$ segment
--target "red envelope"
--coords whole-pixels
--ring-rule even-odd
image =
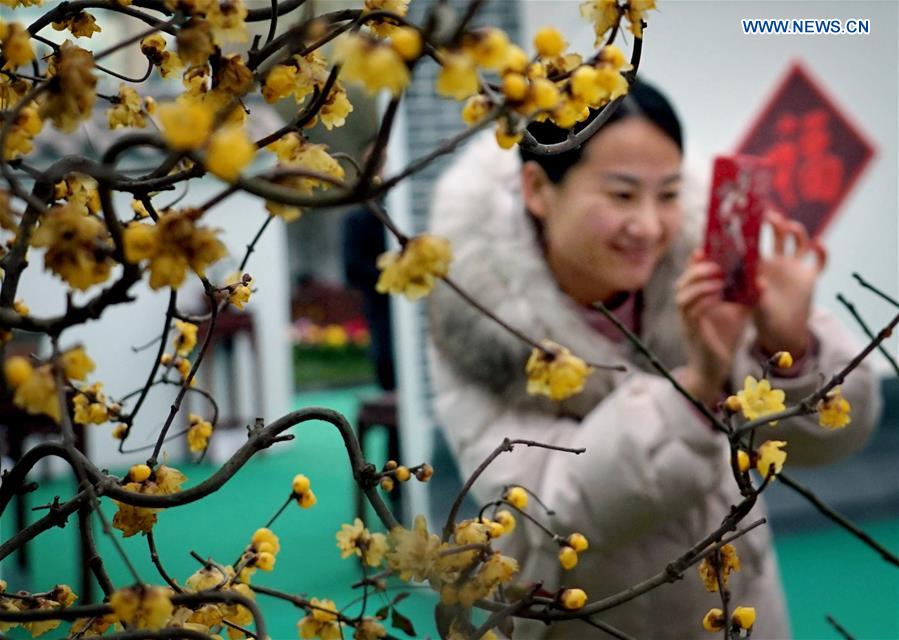
[[[759,258],[759,235],[770,183],[770,173],[763,161],[747,156],[718,156],[715,161],[704,247],[706,257],[719,265],[725,275],[724,300],[752,306],[757,302],[760,293],[756,283]]]

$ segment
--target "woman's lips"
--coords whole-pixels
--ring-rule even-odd
[[[623,247],[613,245],[613,249],[624,259],[630,262],[644,263],[654,258],[655,252],[653,247]]]

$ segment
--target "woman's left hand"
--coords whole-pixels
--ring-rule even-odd
[[[811,240],[802,224],[785,218],[782,214],[772,211],[767,211],[764,218],[772,227],[774,238],[773,255],[760,258],[758,282],[761,294],[753,313],[753,318],[758,334],[758,343],[764,353],[771,356],[778,351],[789,351],[796,359],[805,354],[810,338],[808,327],[812,298],[817,278],[825,266],[827,258],[826,249],[816,240]],[[790,236],[794,239],[793,246],[788,251],[787,240]]]

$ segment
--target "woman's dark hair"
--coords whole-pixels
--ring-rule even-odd
[[[652,85],[637,79],[630,87],[630,91],[603,127],[630,117],[641,117],[653,123],[683,151],[683,139],[680,121],[668,99]],[[533,161],[538,163],[552,182],[557,184],[562,181],[568,171],[580,161],[583,149],[581,146],[557,155],[540,155],[532,153],[519,146],[522,162]],[[569,131],[561,128],[548,121],[531,123],[527,129],[541,144],[552,144],[566,141]],[[599,111],[591,111],[591,116],[574,127],[575,132],[584,128],[598,115]]]

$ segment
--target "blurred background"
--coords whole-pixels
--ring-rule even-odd
[[[699,185],[707,185],[712,156],[751,147],[767,124],[790,108],[800,114],[823,108],[831,119],[834,154],[850,134],[863,153],[844,165],[843,186],[819,215],[830,260],[817,291],[816,304],[831,310],[865,339],[835,295],[840,291],[854,302],[870,327],[882,327],[896,312],[852,280],[856,271],[893,296],[899,292],[897,162],[899,2],[769,2],[669,0],[650,14],[640,73],[670,96],[685,125],[688,170]],[[324,406],[343,412],[361,432],[368,456],[378,464],[397,455],[410,466],[427,459],[437,469],[431,484],[406,483],[396,503],[409,522],[414,513],[444,513],[459,483],[429,406],[430,390],[424,359],[424,306],[373,294],[372,258],[390,244],[372,243],[369,214],[349,209],[307,211],[291,225],[276,219],[262,237],[248,265],[257,289],[245,312],[229,312],[214,334],[213,349],[200,371],[200,384],[220,400],[222,418],[203,461],[192,460],[182,439],[166,444],[166,458],[196,484],[246,440],[245,426],[259,416],[268,422],[297,407]],[[295,430],[296,439],[254,459],[214,497],[161,515],[155,530],[160,556],[181,582],[198,567],[188,551],[230,562],[283,502],[295,473],[308,475],[320,502],[311,510],[290,509],[274,525],[284,547],[273,574],[256,576],[260,584],[335,600],[340,607],[358,597],[348,586],[361,577],[356,562],[340,560],[332,534],[357,513],[357,497],[340,439],[329,425],[311,422]],[[796,638],[838,638],[823,617],[830,613],[859,638],[899,638],[899,573],[788,490],[775,485],[767,494]],[[899,391],[894,371],[875,353],[886,405],[880,429],[867,449],[827,469],[793,469],[793,475],[895,552],[899,550]],[[63,346],[83,341],[98,367],[91,379],[101,381],[114,398],[141,386],[156,351],[135,349],[159,333],[168,295],[138,286],[136,302],[65,334]],[[463,128],[457,103],[434,96],[435,64],[423,62],[404,98],[384,171],[389,176]],[[545,24],[561,29],[576,52],[592,51],[592,27],[579,16],[578,0],[487,1],[477,22],[502,28],[530,51],[533,32]],[[0,574],[13,588],[44,589],[59,581],[79,584],[78,534],[71,522],[40,537],[22,554],[0,563]],[[140,449],[120,456],[109,425],[88,427],[84,436],[92,459],[116,473],[144,460],[171,401],[170,392],[153,390],[128,446]],[[266,215],[261,201],[236,195],[209,215],[233,255],[210,274],[216,280],[233,271]],[[327,133],[319,127],[307,131],[310,139],[359,158],[375,133],[382,101],[349,89],[354,109],[345,127]],[[857,18],[871,23],[868,35],[745,35],[739,21],[754,18]],[[441,159],[392,191],[386,204],[402,229],[415,233],[425,229],[431,185],[450,159]],[[50,460],[32,474],[41,487],[4,514],[0,528],[4,540],[44,511],[31,511],[73,492],[62,465]],[[68,153],[91,153],[114,138],[105,126],[105,108],[98,102],[94,120],[65,140],[47,128],[38,139],[38,167]],[[33,268],[27,271],[20,291],[34,314],[62,312],[66,300],[57,281]],[[262,137],[292,115],[292,100],[270,105],[250,101],[254,136]],[[144,28],[115,13],[96,11],[102,30],[89,44],[97,50]],[[201,202],[221,188],[212,178],[155,198],[159,208],[177,200],[179,206]],[[419,636],[434,635],[427,594],[417,594],[399,608],[414,621]],[[293,638],[300,611],[272,602],[272,638]],[[123,541],[143,580],[158,581],[141,536]],[[128,48],[110,59],[108,66],[131,77],[143,74],[145,59]],[[29,447],[47,434],[12,434],[3,425],[5,469],[19,444]],[[97,533],[116,584],[130,580],[107,540]],[[362,3],[308,0],[303,10],[316,14]],[[154,87],[140,93],[175,96],[181,89],[180,81],[161,81],[153,74]],[[185,308],[201,306],[202,290],[186,286],[178,298]],[[40,9],[4,9],[0,17],[29,23]],[[417,22],[433,4],[428,0],[412,0],[409,16]],[[16,345],[25,354],[45,347],[17,334]],[[785,107],[782,97],[798,83],[807,89]],[[194,398],[187,410],[208,415],[209,408]],[[106,78],[99,90],[115,94],[119,81]],[[769,150],[792,134],[783,128],[782,137],[764,141]],[[705,192],[698,187],[694,206],[704,206]],[[268,0],[246,0],[249,7],[268,6]],[[886,346],[896,355],[896,336]],[[457,11],[468,3],[449,0]],[[62,33],[44,33],[59,43]]]

